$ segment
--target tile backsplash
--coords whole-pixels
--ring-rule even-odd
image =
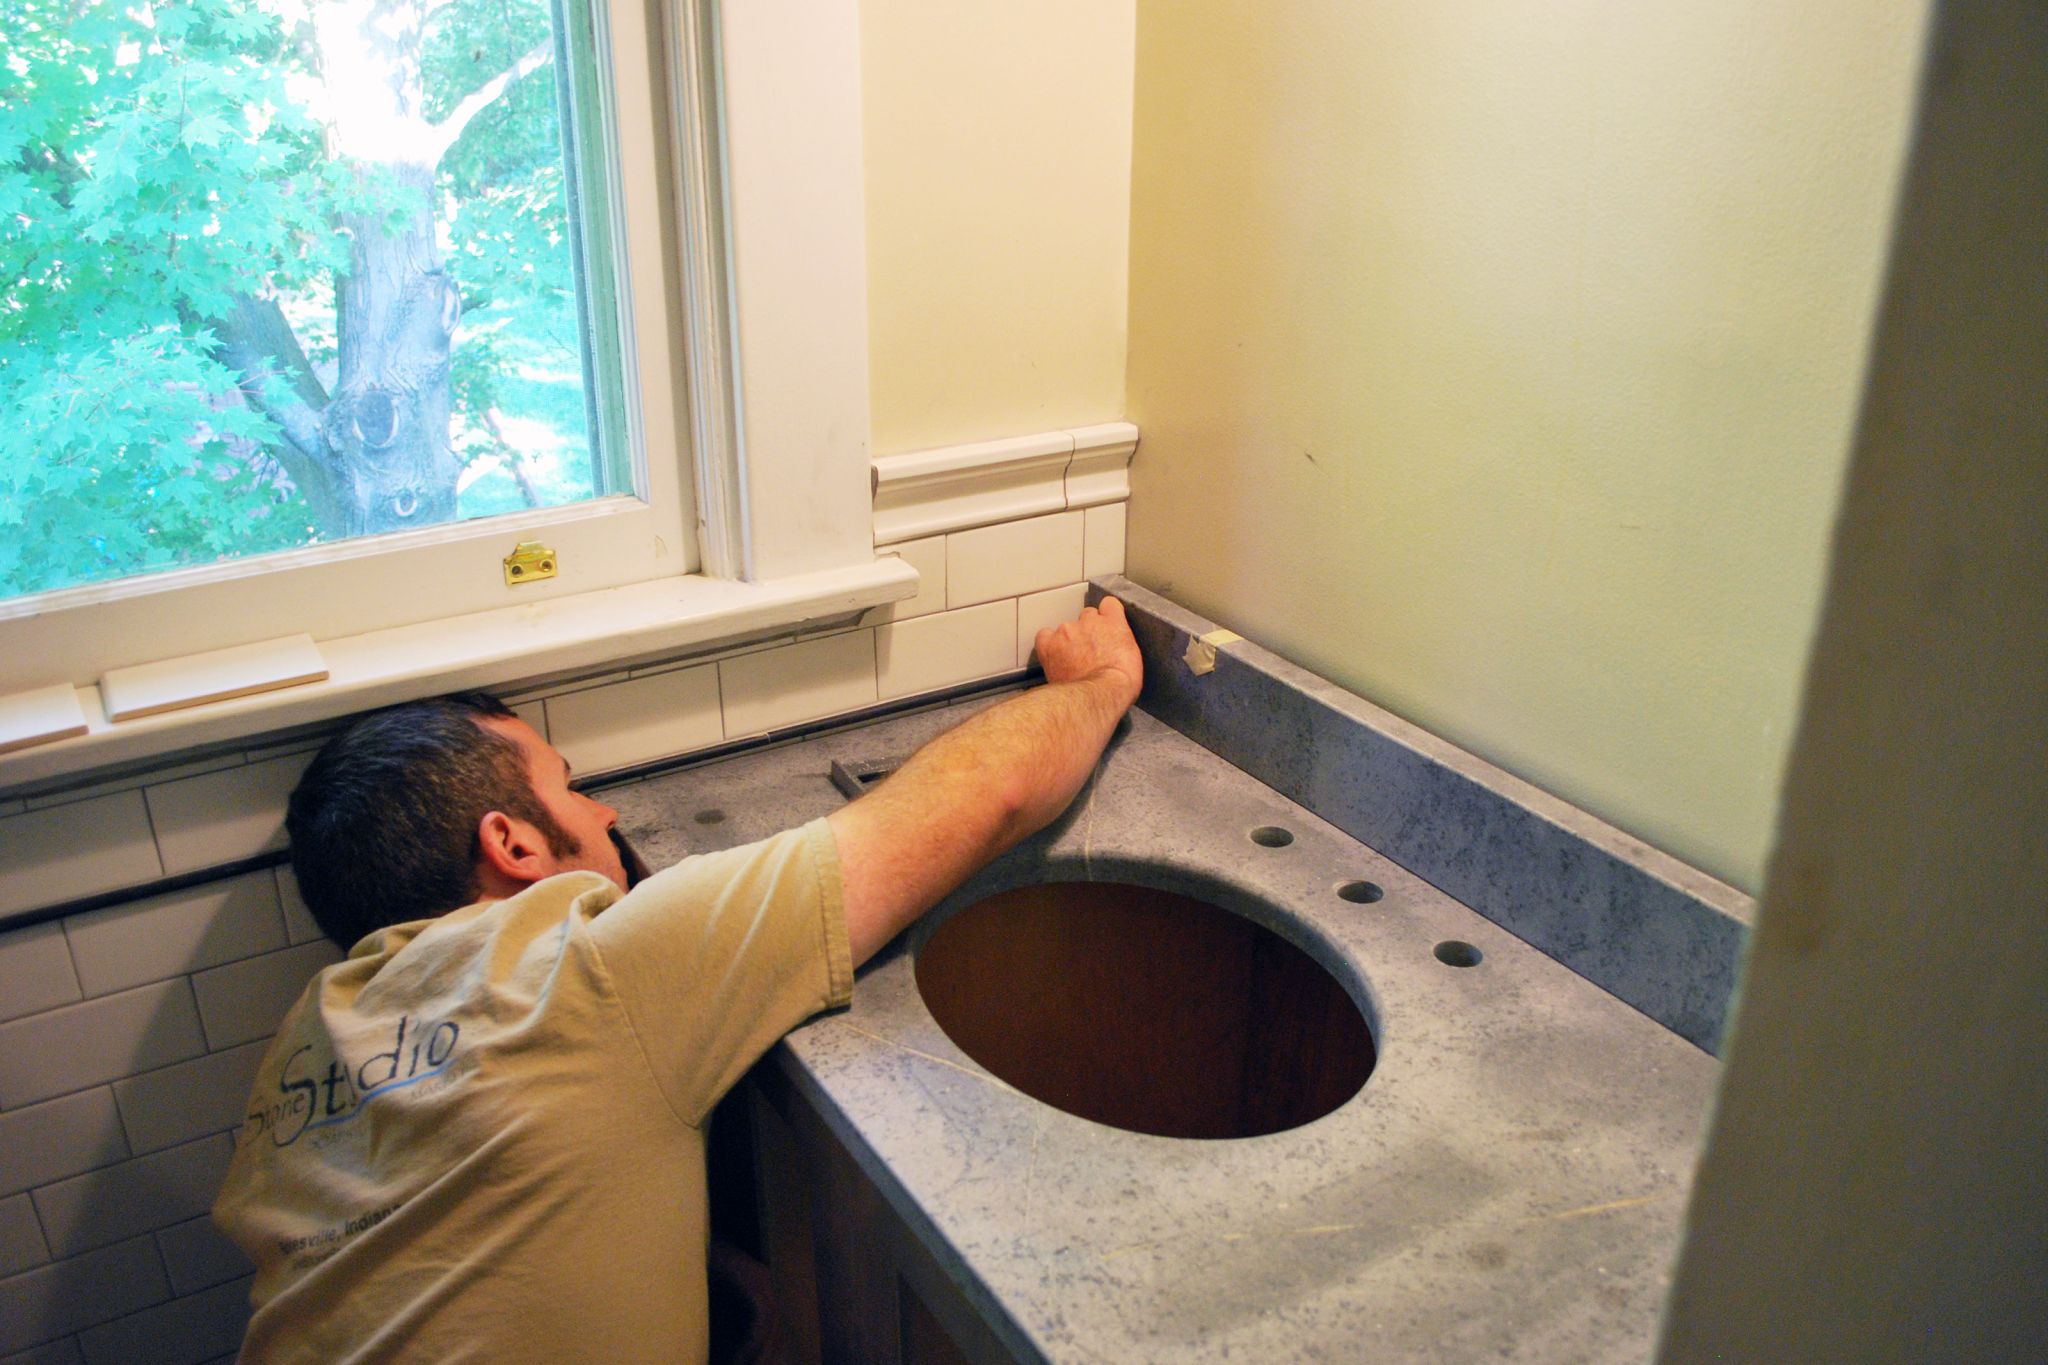
[[[196,1365],[233,1356],[245,1320],[249,1266],[205,1217],[268,1036],[311,974],[339,957],[308,916],[288,870],[275,867],[0,932],[0,1365],[51,1362]],[[585,775],[654,761],[1024,669],[1038,628],[1074,616],[1085,599],[1084,575],[1122,571],[1123,504],[1111,502],[880,546],[920,571],[917,596],[867,613],[856,626],[602,675],[507,697]],[[60,790],[0,798],[0,915],[35,910],[230,864],[283,847],[283,806],[318,737],[218,754]]]

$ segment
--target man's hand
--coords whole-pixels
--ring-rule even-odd
[[[1120,602],[1106,597],[1099,608],[1085,608],[1078,620],[1039,632],[1036,645],[1048,682],[990,708],[926,744],[890,778],[828,818],[840,853],[845,914],[854,960],[863,961],[990,860],[1047,824],[1068,805],[1086,782],[1111,735],[1141,689],[1143,665]]]
[[[1034,647],[1049,683],[1081,680],[1099,672],[1113,671],[1125,681],[1124,705],[1134,703],[1142,687],[1143,662],[1119,599],[1105,596],[1099,607],[1084,607],[1077,620],[1039,630]]]

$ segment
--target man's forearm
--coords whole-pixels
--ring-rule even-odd
[[[864,960],[978,868],[1053,820],[1083,787],[1127,706],[1127,681],[1106,670],[1081,679],[1048,683],[1002,702],[929,742],[878,788],[830,817],[841,849],[850,934],[856,962]]]

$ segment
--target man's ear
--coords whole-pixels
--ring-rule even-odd
[[[509,883],[516,887],[531,884],[551,875],[556,870],[551,850],[540,830],[528,822],[492,809],[479,820],[480,880],[486,890]]]

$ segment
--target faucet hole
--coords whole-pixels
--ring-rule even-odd
[[[1336,889],[1336,894],[1345,901],[1357,904],[1367,904],[1380,901],[1384,894],[1383,889],[1374,882],[1362,880],[1352,880],[1340,884]]]
[[[1478,965],[1483,959],[1483,953],[1471,944],[1454,940],[1447,940],[1437,944],[1434,950],[1435,957],[1441,962],[1452,967],[1467,968]]]
[[[1255,844],[1268,848],[1281,848],[1290,845],[1294,840],[1294,834],[1285,827],[1270,825],[1258,827],[1252,830],[1249,837]]]
[[[721,823],[727,818],[722,809],[716,808],[708,808],[696,812],[694,816],[695,822],[701,825],[715,825]]]

